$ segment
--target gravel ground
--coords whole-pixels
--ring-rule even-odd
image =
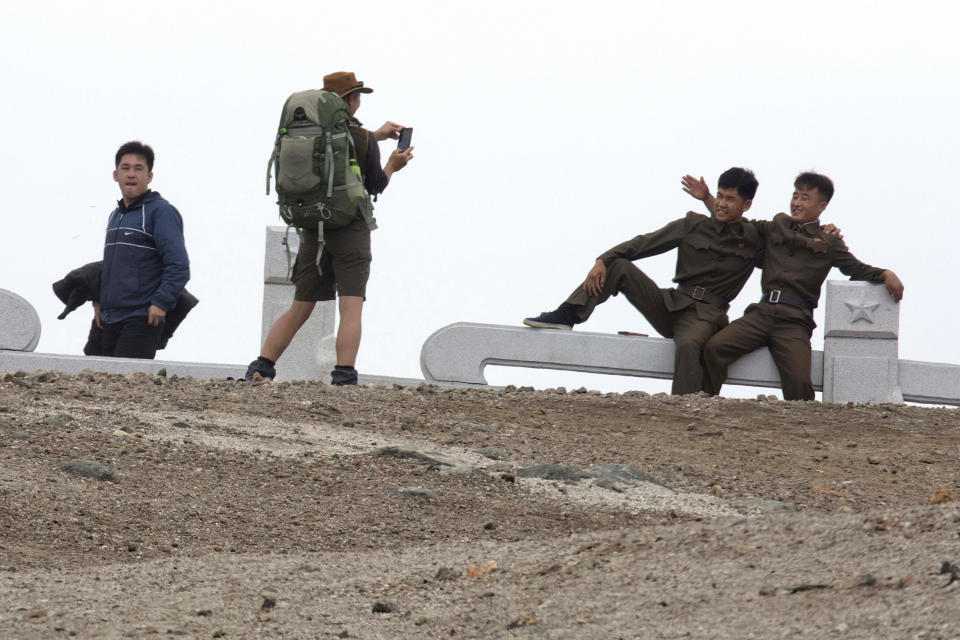
[[[850,405],[590,392],[416,388],[337,388],[321,384],[206,381],[137,375],[0,374],[0,637],[379,638],[960,638],[960,421],[956,410],[879,405]]]

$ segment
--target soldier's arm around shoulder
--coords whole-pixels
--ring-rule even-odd
[[[753,259],[755,268],[762,268],[763,259],[765,248],[766,235],[768,228],[769,222],[764,220],[759,220],[743,219],[744,235],[745,239],[754,250]]]
[[[821,237],[825,242],[829,242],[833,257],[833,265],[846,275],[850,276],[851,280],[859,280],[872,282],[883,283],[889,294],[898,303],[903,297],[904,287],[898,276],[891,270],[874,267],[862,262],[851,253],[842,238],[836,235],[828,235],[821,232]]]

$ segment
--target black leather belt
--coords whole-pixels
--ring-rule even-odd
[[[804,298],[792,296],[784,293],[780,290],[772,290],[763,293],[761,301],[773,304],[783,304],[804,309],[813,310],[816,306],[816,304]]]
[[[710,293],[703,287],[686,285],[682,284],[675,287],[678,291],[696,300],[708,303],[726,310],[729,306],[728,302],[719,296]]]

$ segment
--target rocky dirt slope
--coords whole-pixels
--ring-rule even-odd
[[[5,638],[534,638],[960,638],[960,468],[960,420],[955,409],[848,405],[584,392],[418,388],[338,388],[317,384],[176,380],[163,377],[49,374],[0,376],[0,637]]]

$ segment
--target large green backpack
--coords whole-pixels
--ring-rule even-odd
[[[318,269],[324,242],[324,229],[336,229],[346,227],[358,218],[363,218],[371,230],[376,228],[372,202],[364,187],[353,136],[350,131],[351,120],[345,101],[335,93],[321,90],[308,90],[294,93],[285,102],[280,120],[274,149],[268,164],[266,192],[270,193],[271,168],[275,173],[280,216],[289,227],[318,230],[320,248],[317,254]]]

